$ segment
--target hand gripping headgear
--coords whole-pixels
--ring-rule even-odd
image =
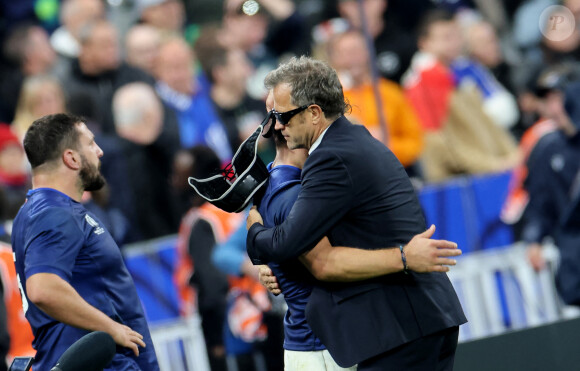
[[[242,143],[233,157],[231,163],[224,168],[221,173],[205,179],[188,178],[189,185],[202,197],[219,208],[227,212],[240,212],[248,205],[258,190],[266,183],[269,173],[266,166],[257,154],[258,148],[258,141],[261,133],[265,137],[271,136],[274,126],[274,119],[271,111],[258,128]],[[269,129],[265,129],[272,120]]]

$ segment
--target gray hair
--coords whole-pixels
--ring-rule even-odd
[[[346,111],[350,110],[350,105],[345,101],[342,86],[335,70],[326,63],[306,56],[302,56],[298,58],[294,57],[282,64],[276,69],[267,74],[264,81],[265,88],[270,90],[280,84],[288,84],[291,88],[291,103],[297,106],[314,103],[320,106],[327,117],[337,117],[343,115]]]
[[[113,24],[106,20],[102,19],[98,19],[85,23],[80,29],[78,33],[78,38],[80,45],[84,45],[91,41],[91,40],[94,35],[95,31],[100,27],[108,27],[112,28],[116,30],[113,25]]]
[[[127,84],[119,88],[115,93],[113,99],[112,106],[115,125],[118,128],[125,128],[140,125],[144,119],[147,113],[153,111],[158,113],[163,111],[162,106],[153,88],[145,83],[136,82]]]

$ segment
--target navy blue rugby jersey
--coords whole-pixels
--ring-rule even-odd
[[[119,347],[111,365],[107,370],[159,370],[154,348],[142,307],[133,281],[124,263],[120,250],[109,233],[98,219],[80,204],[63,193],[49,188],[39,188],[28,192],[26,201],[14,221],[12,236],[12,244],[15,256],[16,270],[23,294],[23,303],[26,317],[32,328],[35,337],[33,345],[37,352],[33,367],[35,371],[50,370],[67,348],[88,332],[57,321],[45,313],[28,300],[25,284],[27,278],[38,273],[54,273],[67,282],[90,304],[116,321],[124,324],[143,335],[146,348],[139,348],[140,354],[137,358],[130,349]]]
[[[268,264],[277,278],[281,290],[287,303],[288,309],[284,319],[284,330],[285,336],[284,349],[296,351],[312,351],[325,349],[325,347],[313,333],[306,320],[305,308],[311,293],[313,284],[315,279],[302,264],[296,259],[280,264],[272,263]],[[280,165],[273,168],[271,163],[268,167],[270,174],[265,192],[260,203],[258,210],[262,216],[265,227],[270,228],[280,224],[286,219],[300,191],[301,169],[287,165]]]

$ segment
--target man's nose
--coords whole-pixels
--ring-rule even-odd
[[[285,127],[286,126],[282,124],[277,120],[276,120],[274,129],[276,130],[280,130],[280,131],[284,129]]]

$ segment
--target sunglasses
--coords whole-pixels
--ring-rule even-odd
[[[305,110],[309,107],[315,103],[310,103],[312,104],[307,104],[292,110],[285,112],[279,112],[273,109],[271,111],[277,121],[281,123],[283,125],[287,125],[292,118],[293,117],[299,113]]]

